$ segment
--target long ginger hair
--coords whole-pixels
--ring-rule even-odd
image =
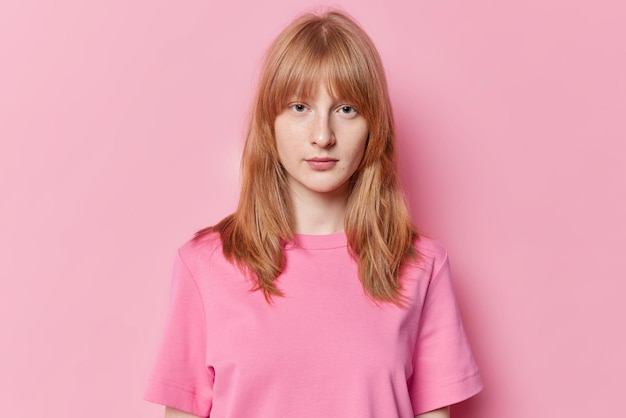
[[[274,134],[274,121],[293,95],[312,95],[321,80],[325,81],[329,94],[355,104],[368,123],[369,134],[363,159],[350,180],[350,188],[344,226],[350,253],[358,263],[358,274],[367,295],[375,301],[390,302],[402,306],[404,301],[400,273],[404,264],[417,256],[414,244],[418,236],[413,226],[405,200],[398,181],[394,151],[394,130],[392,113],[384,71],[380,58],[370,38],[353,20],[342,12],[332,11],[320,15],[307,14],[295,20],[277,37],[267,52],[260,76],[242,157],[242,187],[237,211],[215,225],[198,232],[196,237],[214,231],[220,234],[224,256],[253,278],[256,290],[262,291],[269,303],[274,296],[284,296],[275,282],[285,266],[284,244],[294,240],[293,215],[289,198],[286,174],[279,161]]]

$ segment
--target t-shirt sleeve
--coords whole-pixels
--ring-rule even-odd
[[[213,373],[206,363],[206,320],[201,295],[194,277],[183,259],[180,249],[175,260],[171,289],[169,309],[164,332],[154,367],[150,376],[144,396],[146,400],[179,409],[203,417],[208,417],[212,403]]]
[[[447,254],[442,249],[442,254],[435,263],[423,306],[413,357],[413,374],[409,382],[409,388],[414,414],[420,414],[460,402],[478,393],[482,388],[482,382],[465,333],[453,291]]]

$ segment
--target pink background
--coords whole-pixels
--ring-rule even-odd
[[[0,402],[3,416],[99,417],[160,417],[163,408],[140,400],[163,324],[174,252],[195,230],[215,222],[233,209],[237,199],[239,157],[248,106],[262,53],[276,33],[298,13],[320,3],[278,0],[241,2],[58,0],[54,2],[25,0],[0,2],[0,276]],[[448,245],[460,306],[487,387],[481,395],[453,409],[454,417],[515,418],[622,416],[626,359],[625,259],[626,243],[626,51],[625,8],[619,0],[441,1],[376,1],[339,1],[373,37],[386,65],[398,125],[402,175],[418,225]]]

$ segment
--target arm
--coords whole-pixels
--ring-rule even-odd
[[[199,418],[198,416],[176,409],[170,407],[166,407],[165,412],[165,418]]]
[[[439,409],[422,414],[416,416],[415,418],[450,418],[449,410],[448,406],[443,408]]]

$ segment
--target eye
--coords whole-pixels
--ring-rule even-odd
[[[306,106],[305,105],[300,103],[295,103],[297,104],[293,104],[289,107],[293,110],[298,113],[301,113],[305,111],[306,110]]]
[[[356,109],[352,106],[348,105],[343,105],[345,106],[342,106],[337,110],[341,113],[347,115],[355,114],[356,113]]]

